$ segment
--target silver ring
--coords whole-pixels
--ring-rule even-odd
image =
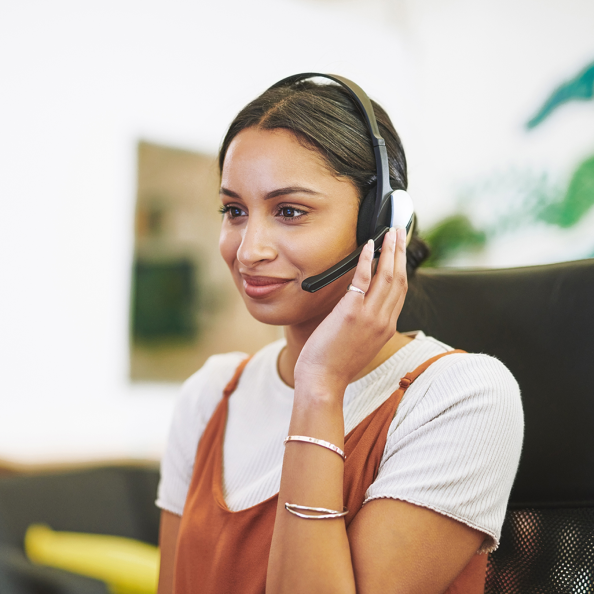
[[[356,292],[362,294],[364,297],[366,293],[362,290],[357,287],[356,287],[353,285],[351,283],[347,289],[347,292],[350,291]]]

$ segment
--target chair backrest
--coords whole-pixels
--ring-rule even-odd
[[[421,270],[413,281],[398,326],[401,331],[420,330],[457,348],[493,355],[503,361],[519,382],[525,414],[525,440],[519,469],[511,495],[500,547],[490,558],[487,576],[486,593],[594,593],[594,259],[550,265],[500,270]]]
[[[158,540],[159,511],[154,504],[159,476],[157,467],[145,466],[114,465],[102,467],[6,476],[0,477],[0,547],[4,545],[22,548],[25,532],[31,523],[45,523],[56,530],[116,535],[144,541],[156,545]]]

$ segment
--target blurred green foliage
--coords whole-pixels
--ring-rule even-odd
[[[490,239],[515,232],[527,226],[542,223],[566,229],[577,225],[594,205],[594,155],[581,163],[574,172],[567,187],[551,183],[546,173],[536,176],[528,171],[511,171],[506,174],[495,175],[463,189],[459,198],[458,213],[443,219],[423,236],[433,252],[424,265],[429,266],[447,265],[452,257],[461,252],[473,251],[483,248]],[[536,114],[527,124],[528,130],[538,126],[562,105],[568,102],[594,100],[594,63],[590,63],[574,77],[564,82],[554,90]],[[472,225],[471,218],[478,223],[478,228]],[[583,256],[594,257],[594,252]]]
[[[594,156],[580,164],[573,175],[563,200],[546,205],[539,214],[538,218],[547,223],[557,225],[564,228],[570,227],[577,223],[589,210],[594,204]]]
[[[456,253],[461,251],[482,249],[486,242],[486,235],[483,231],[475,229],[468,217],[462,214],[456,214],[441,221],[422,236],[432,250],[429,258],[424,262],[423,266],[433,267],[437,267]]]
[[[574,172],[565,190],[562,185],[552,184],[547,175],[533,175],[528,172],[514,171],[482,180],[473,186],[464,188],[458,204],[459,212],[440,221],[422,236],[433,251],[424,265],[434,267],[446,265],[459,253],[480,250],[493,238],[510,233],[539,222],[563,228],[569,228],[579,223],[594,205],[594,155],[581,163]],[[483,223],[473,224],[472,219],[478,219]],[[477,212],[482,213],[479,217],[475,216]],[[589,253],[583,257],[592,257]]]

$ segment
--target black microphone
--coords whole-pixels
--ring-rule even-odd
[[[302,282],[302,289],[311,293],[315,292],[331,283],[339,278],[349,271],[356,267],[361,253],[366,244],[363,244],[341,261],[324,272],[315,276],[309,277]],[[381,248],[385,234],[390,230],[387,226],[382,226],[373,238],[374,242],[374,252],[378,252]]]

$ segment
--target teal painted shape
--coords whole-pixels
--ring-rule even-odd
[[[557,225],[566,228],[573,226],[587,213],[594,204],[594,155],[580,164],[573,175],[563,200],[559,202],[547,205],[541,212],[538,218],[548,223]]]
[[[574,78],[558,87],[547,100],[536,115],[525,125],[529,129],[534,128],[550,115],[556,109],[563,104],[575,100],[590,100],[594,98],[594,62],[588,66],[578,75]]]

